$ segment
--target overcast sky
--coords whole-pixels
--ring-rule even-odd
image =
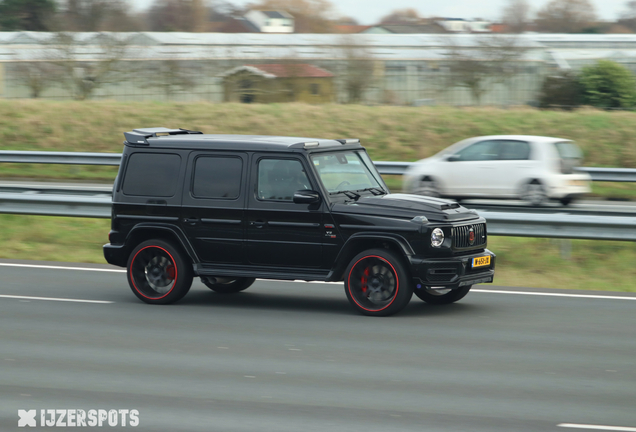
[[[362,24],[375,24],[385,15],[395,9],[402,8],[414,8],[422,17],[437,16],[470,19],[478,17],[493,21],[499,20],[503,7],[507,4],[507,0],[445,0],[441,1],[421,0],[331,0],[337,11],[344,16],[351,16]],[[628,0],[591,0],[599,17],[604,20],[616,20],[623,11]],[[130,0],[137,11],[146,9],[154,0]],[[533,14],[546,4],[549,0],[529,0]],[[248,2],[242,0],[229,0],[229,2],[241,6]]]

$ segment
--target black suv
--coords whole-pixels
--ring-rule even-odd
[[[108,263],[127,268],[128,280],[134,294],[146,303],[163,304],[180,300],[188,291],[195,275],[207,286],[218,293],[235,293],[250,287],[256,278],[313,281],[344,281],[345,292],[351,304],[365,315],[391,315],[405,307],[413,293],[426,302],[437,304],[451,303],[465,296],[473,284],[493,282],[496,255],[486,249],[487,237],[486,221],[474,212],[451,201],[405,194],[391,194],[359,140],[237,135],[209,135],[182,129],[150,128],[126,132],[122,160],[113,190],[112,228],[103,252]]]

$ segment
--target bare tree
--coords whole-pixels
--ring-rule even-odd
[[[339,56],[342,60],[340,71],[342,81],[347,98],[347,103],[357,103],[363,100],[365,91],[374,83],[374,62],[373,55],[371,51],[362,40],[357,40],[351,35],[345,35],[341,37],[338,49]]]
[[[593,4],[588,0],[551,0],[548,4],[538,11],[535,22],[537,30],[542,32],[561,33],[579,33],[594,26],[598,20]]]
[[[108,83],[123,81],[124,70],[119,68],[119,63],[125,55],[128,43],[126,39],[115,34],[101,34],[95,44],[96,49],[91,58],[85,58],[84,49],[85,45],[81,44],[77,34],[68,32],[59,32],[54,35],[49,47],[49,61],[61,69],[61,83],[72,95],[76,100],[84,100],[91,97],[95,90]]]
[[[205,5],[203,0],[155,0],[149,11],[150,25],[152,31],[174,31],[197,32],[205,32],[209,26],[211,13]]]
[[[406,8],[402,9],[396,9],[391,12],[380,19],[380,24],[391,25],[402,25],[415,24],[419,23],[422,19],[416,10],[412,8]]]
[[[636,30],[636,0],[631,0],[625,3],[625,10],[620,17],[617,22],[622,25],[632,30],[632,31]]]
[[[108,31],[130,31],[139,30],[140,26],[136,21],[134,17],[129,14],[130,7],[127,0],[65,0],[61,4],[61,12],[57,24],[57,29],[63,31],[76,31],[85,32]]]
[[[449,70],[447,85],[468,88],[476,104],[480,104],[484,94],[493,83],[506,84],[517,72],[517,63],[526,51],[527,47],[523,46],[520,39],[512,35],[485,35],[478,38],[475,45],[461,45],[458,40],[451,38],[444,39],[447,49],[445,55],[448,59],[445,63]]]
[[[502,22],[507,25],[508,28],[511,33],[521,33],[527,30],[530,20],[530,6],[527,0],[508,0],[507,4],[504,8],[502,16]]]
[[[29,88],[30,98],[39,98],[46,89],[51,87],[61,80],[61,71],[60,67],[50,62],[44,61],[25,61],[15,63],[16,78],[18,82]]]
[[[199,68],[187,64],[181,60],[175,60],[169,59],[156,62],[149,65],[145,65],[140,73],[145,76],[145,83],[140,86],[143,88],[150,88],[161,89],[168,100],[172,99],[175,93],[192,89],[197,85],[197,77],[199,74]]]

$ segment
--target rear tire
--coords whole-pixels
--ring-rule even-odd
[[[533,180],[524,186],[521,197],[523,201],[524,201],[530,205],[536,207],[542,206],[548,199],[545,189],[541,183],[537,180]]]
[[[429,288],[423,287],[414,291],[414,294],[419,298],[427,303],[437,305],[454,303],[467,295],[472,286],[471,284],[454,289],[444,290],[434,290]]]
[[[412,281],[409,274],[400,257],[391,251],[383,249],[371,249],[358,254],[353,258],[345,272],[345,292],[349,301],[356,310],[362,314],[370,316],[386,316],[394,314],[402,310],[409,302],[413,294]]]
[[[187,294],[192,284],[193,274],[192,264],[180,250],[172,244],[163,240],[153,239],[139,244],[130,254],[127,265],[127,275],[129,284],[134,294],[141,300],[150,304],[169,304],[177,301]]]
[[[210,289],[215,292],[222,294],[230,294],[237,293],[246,289],[252,285],[255,281],[255,278],[238,278],[229,282],[225,283],[211,283],[209,279],[205,277],[201,277],[202,283],[206,285]]]
[[[432,178],[427,176],[417,182],[415,188],[414,193],[420,195],[425,196],[436,197],[440,197],[440,191],[436,181]]]

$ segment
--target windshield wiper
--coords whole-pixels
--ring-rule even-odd
[[[373,195],[377,196],[378,195],[386,195],[387,193],[386,191],[378,187],[368,187],[370,188],[366,188],[357,190],[355,191],[358,192],[370,191]]]
[[[346,195],[349,198],[355,200],[359,199],[361,195],[353,191],[347,190],[344,190],[340,191],[330,192],[329,195],[333,195],[342,194]]]

